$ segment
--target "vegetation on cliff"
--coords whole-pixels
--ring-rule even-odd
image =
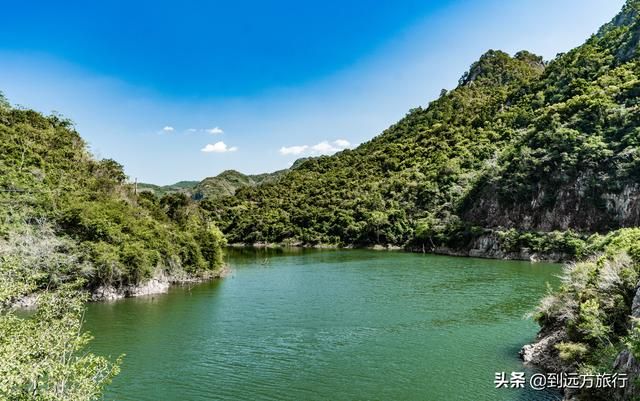
[[[82,290],[105,286],[121,287],[139,284],[159,272],[198,275],[217,271],[222,265],[223,236],[202,210],[184,194],[169,194],[160,198],[149,192],[138,193],[128,184],[121,165],[112,160],[96,160],[88,153],[84,142],[69,121],[57,115],[46,116],[31,110],[14,108],[0,95],[0,261],[0,398],[12,400],[98,400],[104,387],[119,370],[120,359],[113,361],[88,353],[85,348],[91,337],[81,329],[85,296]],[[14,302],[23,300],[26,295],[36,299],[37,311],[29,316],[19,316],[9,308]]]
[[[638,37],[637,1],[630,1],[621,14],[583,45],[546,63],[531,53],[521,52],[512,57],[500,51],[489,51],[464,74],[457,88],[444,93],[426,108],[417,108],[377,137],[353,150],[305,162],[275,182],[239,188],[233,196],[215,197],[202,202],[231,242],[256,242],[355,245],[389,244],[430,249],[440,246],[463,247],[484,230],[515,231],[532,234],[571,230],[579,237],[640,224],[640,148],[637,142],[640,115],[638,104],[640,66],[636,52]]]
[[[150,277],[158,270],[182,270],[195,273],[220,268],[223,239],[222,234],[206,217],[197,205],[181,194],[172,194],[159,198],[149,193],[136,194],[126,180],[121,166],[113,160],[96,160],[88,153],[84,142],[69,121],[56,115],[44,116],[34,111],[12,108],[4,100],[0,108],[0,141],[4,150],[0,154],[0,243],[3,273],[14,280],[29,284],[28,291],[55,287],[62,282],[83,278],[89,287],[104,285],[118,286],[136,284]],[[43,269],[41,264],[25,258],[23,252],[32,252],[29,244],[35,242],[51,249],[60,256],[60,263]]]
[[[511,125],[513,115],[506,112],[511,97],[536,80],[543,70],[542,59],[524,51],[513,57],[498,51],[490,51],[464,76],[458,89],[445,94],[426,109],[417,108],[378,137],[353,150],[346,150],[332,157],[322,157],[306,161],[276,182],[239,189],[234,197],[204,200],[203,206],[210,211],[231,242],[281,242],[287,240],[312,244],[322,243],[362,245],[380,243],[404,245],[413,240],[418,226],[432,220],[444,225],[456,225],[456,206],[482,169],[515,133]],[[501,113],[505,121],[493,117]]]
[[[637,322],[640,317],[640,295],[638,285],[640,274],[640,228],[621,230],[601,238],[601,246],[604,251],[600,256],[589,258],[581,262],[569,264],[565,267],[560,288],[542,300],[534,316],[541,326],[541,331],[538,344],[543,344],[533,357],[533,362],[541,363],[545,369],[576,372],[584,374],[611,373],[614,369],[631,375],[628,388],[615,391],[617,399],[629,399],[640,394],[636,382],[639,364],[636,358],[640,349],[640,327]],[[611,400],[614,393],[611,389],[584,389],[578,394],[582,399],[597,400]]]

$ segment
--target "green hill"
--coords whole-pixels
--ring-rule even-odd
[[[142,192],[147,191],[152,193],[158,196],[162,196],[167,194],[176,193],[183,193],[190,196],[193,190],[199,183],[199,181],[181,181],[171,185],[161,186],[153,184],[145,183],[137,183],[137,190]]]
[[[84,279],[87,287],[112,286],[117,287],[135,285],[163,272],[169,274],[202,274],[220,269],[223,237],[197,205],[181,194],[172,194],[159,198],[150,193],[135,194],[131,185],[126,184],[122,166],[112,160],[97,160],[87,151],[85,143],[69,121],[56,115],[44,116],[34,111],[13,108],[0,96],[0,205],[0,303],[30,292],[45,288],[52,289],[66,282]]]
[[[210,177],[206,178],[192,188],[192,197],[197,200],[208,198],[219,198],[234,195],[239,189],[247,187],[254,187],[263,184],[272,183],[276,182],[290,170],[288,168],[271,173],[266,173],[255,175],[246,175],[234,170],[227,170],[214,177]]]
[[[347,150],[330,157],[322,157],[304,162],[276,183],[239,189],[234,197],[208,201],[205,207],[215,215],[231,242],[279,242],[290,240],[312,244],[324,243],[364,245],[378,243],[405,245],[413,241],[419,220],[432,217],[445,221],[453,221],[459,203],[481,171],[518,132],[512,126],[518,117],[512,99],[538,80],[544,69],[541,59],[527,52],[522,52],[513,57],[499,51],[489,51],[462,80],[458,88],[444,95],[428,107],[411,110],[408,115],[381,135],[353,150]]]
[[[590,400],[635,399],[640,393],[637,383],[640,366],[640,317],[638,280],[640,276],[640,32],[640,0],[628,0],[621,13],[580,46],[547,62],[525,50],[513,56],[492,50],[483,55],[461,78],[458,86],[423,108],[416,108],[377,137],[355,149],[307,161],[276,182],[238,189],[234,196],[203,200],[203,207],[210,212],[231,242],[254,242],[353,245],[389,244],[426,250],[474,250],[476,256],[521,255],[523,251],[583,259],[581,263],[567,265],[560,288],[543,300],[535,315],[542,328],[537,343],[522,350],[525,358],[548,370],[586,374],[614,372],[630,374],[628,388],[567,390],[566,398]]]
[[[627,5],[624,12],[581,46],[548,62],[524,50],[513,57],[499,51],[489,50],[461,78],[458,86],[423,108],[417,107],[379,136],[353,150],[308,161],[276,182],[237,190],[235,196],[204,202],[207,207],[231,242],[296,242],[308,244],[366,245],[387,244],[410,247],[464,246],[482,231],[544,232],[573,230],[576,237],[640,224],[640,190],[637,99],[639,67],[637,51],[639,32],[635,0]]]

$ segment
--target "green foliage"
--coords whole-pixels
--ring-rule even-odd
[[[610,372],[616,357],[625,346],[638,355],[640,332],[637,327],[637,322],[632,317],[632,307],[640,272],[640,263],[627,255],[626,251],[635,245],[629,239],[635,232],[627,230],[620,233],[614,233],[604,239],[598,238],[593,241],[610,244],[614,242],[618,245],[602,253],[585,261],[567,265],[564,271],[560,288],[550,294],[541,302],[536,315],[544,333],[560,332],[566,340],[556,345],[560,360],[564,363],[566,368],[575,369],[585,374]],[[628,246],[617,246],[624,243]]]
[[[640,358],[640,325],[638,319],[632,319],[633,327],[628,336],[624,339],[624,343],[636,359]]]
[[[137,183],[137,190],[141,192],[146,192],[161,197],[167,194],[174,193],[186,193],[189,197],[193,193],[193,189],[199,184],[199,181],[181,181],[171,185],[161,186],[152,184],[144,183]]]
[[[578,331],[580,336],[587,340],[599,342],[605,341],[608,337],[611,331],[611,330],[603,321],[605,317],[603,313],[599,308],[598,300],[594,299],[588,299],[580,305],[577,322],[574,322],[575,327]]]
[[[66,246],[57,253],[68,255],[73,260],[47,269],[35,269],[20,262],[18,257],[0,253],[5,260],[1,268],[14,272],[3,276],[15,285],[22,280],[22,285],[31,290],[55,287],[61,283],[80,277],[86,278],[87,286],[138,284],[160,270],[173,271],[181,270],[199,274],[220,268],[222,263],[222,240],[203,234],[213,225],[206,214],[188,197],[182,194],[169,194],[159,199],[151,193],[135,193],[133,187],[127,183],[122,165],[110,159],[96,160],[87,152],[85,143],[74,129],[70,121],[57,115],[44,116],[36,112],[2,106],[0,110],[0,140],[3,150],[0,154],[0,232],[0,246],[22,237],[20,233],[32,227],[36,232],[45,223],[51,232],[48,237],[64,238]],[[43,241],[35,245],[43,246]]]
[[[562,342],[557,344],[556,344],[555,348],[559,351],[559,357],[564,361],[568,363],[579,361],[588,351],[588,349],[586,345],[578,343],[566,342]]]
[[[271,173],[267,173],[256,175],[246,175],[234,170],[227,170],[214,177],[207,177],[193,188],[192,195],[193,199],[214,198],[219,198],[234,195],[239,189],[247,187],[254,187],[261,184],[276,182],[290,170],[286,169]]]
[[[122,356],[113,362],[86,352],[85,348],[91,339],[90,335],[82,330],[83,298],[78,295],[77,289],[65,287],[54,293],[41,293],[36,313],[28,318],[17,316],[10,312],[0,313],[0,394],[0,398],[10,400],[73,401],[87,401],[100,398],[104,388],[119,371]]]
[[[239,188],[233,197],[211,198],[203,201],[203,207],[207,209],[231,242],[300,242],[310,244],[367,245],[379,243],[401,245],[410,244],[415,238],[415,229],[418,221],[434,217],[450,216],[453,222],[457,206],[475,177],[487,166],[500,148],[516,134],[511,124],[514,116],[509,110],[510,97],[541,75],[542,65],[534,56],[524,53],[511,57],[501,52],[491,50],[469,74],[462,86],[445,94],[426,109],[418,108],[410,111],[406,117],[377,137],[354,150],[345,150],[332,157],[321,157],[304,161],[277,181]]]
[[[500,240],[502,249],[513,252],[526,248],[534,252],[543,254],[558,253],[566,255],[570,258],[583,257],[586,253],[586,248],[588,243],[588,239],[581,235],[570,230],[566,231],[540,232],[521,232],[515,229],[511,229],[506,231],[499,231],[498,236]]]
[[[615,21],[581,46],[545,64],[540,57],[524,51],[512,56],[491,49],[469,68],[453,91],[445,91],[426,108],[416,108],[373,140],[332,156],[305,160],[278,180],[254,185],[246,177],[228,172],[225,180],[212,180],[212,196],[202,203],[231,242],[252,242],[363,245],[381,243],[424,248],[462,243],[474,226],[502,231],[513,229],[520,233],[518,238],[505,238],[505,243],[542,252],[551,251],[578,256],[589,254],[587,233],[604,232],[636,224],[637,205],[623,202],[640,182],[640,143],[638,139],[640,120],[640,62],[635,52],[640,27],[634,3],[629,3]]]

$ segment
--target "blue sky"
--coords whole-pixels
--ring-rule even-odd
[[[0,89],[11,102],[46,112],[57,111],[73,120],[97,157],[111,157],[124,164],[129,177],[160,184],[203,178],[231,168],[247,173],[265,172],[287,167],[298,157],[331,153],[372,138],[413,108],[435,99],[442,88],[451,89],[470,64],[488,49],[500,49],[513,53],[526,48],[549,59],[582,43],[622,7],[624,0],[482,0],[278,1],[181,1],[40,2],[27,0],[3,5],[3,23],[0,27]]]

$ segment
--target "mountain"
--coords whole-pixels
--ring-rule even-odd
[[[199,183],[199,181],[181,181],[171,185],[161,186],[156,185],[147,183],[138,183],[137,186],[138,191],[146,191],[151,192],[158,196],[161,196],[172,193],[184,193],[190,196],[192,191]]]
[[[574,233],[560,242],[559,252],[579,253],[572,240],[640,224],[640,149],[638,145],[638,118],[639,68],[637,50],[639,37],[637,1],[630,1],[619,15],[579,47],[548,62],[525,50],[513,56],[493,49],[485,54],[462,76],[458,86],[423,108],[417,107],[377,137],[355,149],[305,162],[277,182],[239,189],[234,196],[210,201],[205,205],[231,242],[255,242],[352,245],[386,244],[427,249],[476,246],[478,235],[487,232],[547,233],[557,231]]]
[[[208,177],[192,188],[192,195],[194,199],[213,198],[217,198],[234,195],[238,189],[246,187],[254,187],[261,184],[275,182],[289,171],[288,168],[271,173],[265,173],[257,175],[246,175],[234,170],[227,170],[214,177]]]
[[[246,175],[235,170],[226,170],[214,177],[208,177],[201,181],[181,181],[172,185],[162,186],[146,183],[137,183],[137,189],[141,192],[150,192],[159,197],[169,194],[178,193],[183,194],[196,200],[200,200],[206,198],[216,198],[234,195],[237,190],[244,187],[251,187],[267,183],[271,183],[275,182],[287,173],[290,169],[284,169],[269,173],[265,173],[253,175]],[[291,168],[295,168],[307,158],[297,160]]]
[[[526,256],[554,255],[583,261],[566,266],[561,286],[542,301],[534,316],[542,327],[536,343],[523,349],[523,358],[550,371],[589,374],[608,372],[629,374],[629,385],[623,389],[567,389],[565,399],[594,400],[627,400],[639,396],[640,346],[640,148],[640,0],[629,0],[618,15],[580,46],[547,62],[525,50],[512,56],[494,49],[486,53],[461,77],[458,86],[423,108],[416,108],[377,137],[355,149],[307,161],[274,183],[239,188],[233,196],[203,200],[203,208],[209,211],[231,242],[361,245],[386,244],[437,251],[445,249],[478,256]]]
[[[464,220],[483,227],[504,227],[522,230],[550,231],[571,229],[590,233],[640,225],[640,149],[638,145],[640,114],[638,108],[639,81],[638,42],[640,30],[636,8],[638,3],[634,1],[628,3],[620,14],[583,45],[559,57],[548,65],[545,72],[525,94],[516,100],[521,105],[528,105],[529,120],[518,128],[522,131],[497,156],[493,167],[486,171],[474,188],[474,193],[465,199],[460,215]]]
[[[431,103],[429,107],[412,109],[408,115],[379,136],[353,150],[345,150],[333,156],[308,160],[277,182],[238,190],[235,196],[207,202],[205,206],[212,214],[231,242],[282,242],[288,240],[310,244],[327,243],[346,245],[363,245],[379,243],[405,245],[415,240],[417,227],[425,219],[436,219],[444,223],[455,223],[458,204],[483,170],[519,131],[512,125],[526,123],[517,119],[521,107],[514,104],[514,99],[537,81],[545,70],[541,58],[524,51],[512,57],[500,51],[488,51],[462,79],[459,87]]]
[[[275,183],[282,177],[286,175],[289,171],[297,168],[303,163],[308,160],[312,160],[313,156],[296,160],[289,169],[284,169],[269,173],[264,173],[252,175],[246,175],[235,170],[226,170],[214,177],[208,177],[201,181],[181,181],[171,185],[163,186],[147,183],[137,183],[137,190],[141,192],[148,192],[160,197],[168,194],[172,194],[176,193],[183,194],[195,200],[212,199],[234,195],[238,189],[246,187],[254,187],[263,184]]]

